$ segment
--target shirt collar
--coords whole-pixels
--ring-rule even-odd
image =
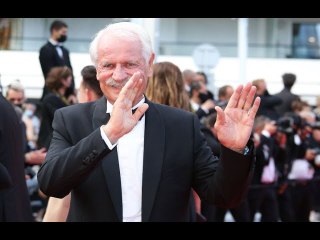
[[[62,46],[62,44],[58,42],[51,38],[50,37],[49,42],[55,46]]]
[[[111,114],[113,109],[113,105],[107,100],[107,108],[106,113],[110,113]],[[145,97],[143,97],[136,105],[131,108],[134,109],[135,109],[142,105],[145,101]]]
[[[264,130],[260,133],[263,133],[261,134],[268,138],[272,137],[271,136],[271,134],[266,130]]]

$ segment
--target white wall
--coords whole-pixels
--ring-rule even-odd
[[[173,42],[177,41],[177,18],[160,18],[160,33],[159,40],[162,41],[169,41]]]
[[[278,92],[283,88],[282,84],[281,75],[286,72],[291,72],[297,74],[297,81],[292,90],[294,93],[302,95],[304,99],[308,100],[311,104],[315,104],[315,96],[320,94],[320,83],[318,79],[320,75],[320,60],[290,59],[259,59],[255,58],[247,60],[247,81],[251,81],[258,78],[264,78],[267,82],[270,93],[274,93]],[[12,80],[19,79],[25,87],[27,97],[38,98],[41,96],[44,82],[38,58],[38,52],[10,51],[0,51],[0,70],[2,86],[5,88]],[[215,81],[209,87],[211,90],[215,91],[226,83],[236,87],[239,83],[239,63],[237,58],[221,58],[216,68],[212,72],[212,77]],[[74,53],[70,55],[75,77],[76,87],[78,87],[81,79],[80,71],[84,66],[92,64],[89,55],[90,54]],[[171,56],[158,56],[157,61],[170,61],[176,64],[182,71],[186,69],[198,70],[191,57]]]
[[[38,51],[42,45],[46,43],[47,40],[50,36],[50,26],[53,21],[57,19],[64,21],[68,26],[68,39],[64,45],[71,51],[80,52],[87,52],[89,44],[94,35],[112,21],[112,18],[23,18],[23,24],[22,35],[24,39],[23,42],[22,49],[28,51]]]
[[[177,41],[188,42],[207,42],[230,43],[237,43],[237,21],[230,18],[177,18]]]
[[[39,56],[38,52],[14,51],[0,51],[0,65],[1,83],[5,91],[7,85],[14,80],[19,79],[23,85],[26,89],[26,97],[35,98],[40,98],[42,94],[42,90],[44,83],[44,79],[42,74],[41,67],[39,61]],[[79,87],[81,76],[80,72],[83,67],[87,65],[92,65],[92,63],[89,54],[75,53],[71,53],[70,56],[74,74],[76,87]]]

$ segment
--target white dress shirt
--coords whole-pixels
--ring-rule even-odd
[[[56,47],[56,51],[57,51],[59,56],[61,57],[59,58],[63,58],[63,53],[61,48],[62,44],[56,41],[51,38],[50,37],[49,42],[50,42]]]
[[[143,156],[144,150],[144,142],[145,120],[145,115],[142,118],[133,129],[132,131],[122,136],[113,146],[102,129],[102,126],[100,129],[101,135],[110,150],[117,146],[118,159],[119,163],[121,183],[122,197],[123,218],[123,222],[141,222],[142,187]],[[112,114],[113,105],[107,100],[107,113]],[[143,98],[138,104],[133,107],[133,109],[137,108],[145,102],[145,98]]]

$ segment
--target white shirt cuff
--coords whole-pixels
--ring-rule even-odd
[[[201,107],[200,107],[207,115],[209,112],[209,110],[205,108]]]
[[[106,135],[102,128],[102,127],[101,125],[100,130],[101,136],[104,141],[110,150],[111,150],[117,145],[117,141],[113,146],[112,144]]]

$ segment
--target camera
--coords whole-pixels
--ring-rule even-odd
[[[314,151],[316,156],[315,157],[314,161],[316,165],[316,166],[320,167],[320,148],[319,147],[311,149]]]
[[[280,117],[276,123],[278,131],[283,133],[290,134],[294,133],[294,119],[290,117]]]
[[[320,155],[320,148],[318,147],[311,149],[314,151],[315,155]]]

